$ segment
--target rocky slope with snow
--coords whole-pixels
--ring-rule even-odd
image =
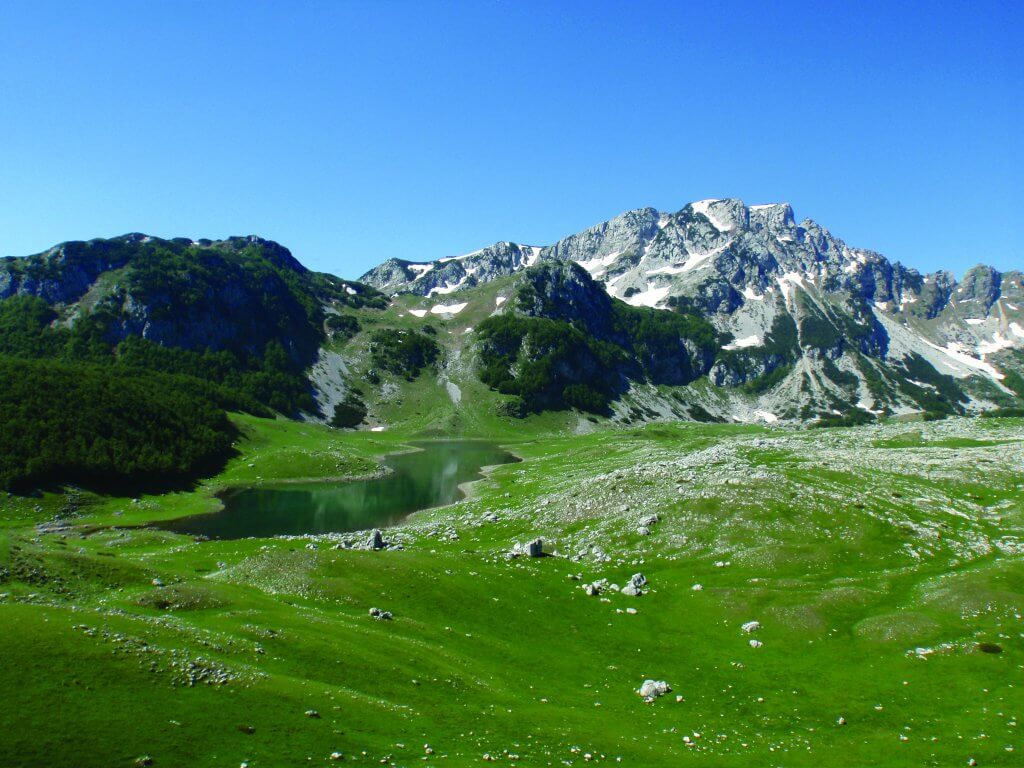
[[[360,280],[392,295],[408,293],[434,298],[472,295],[473,288],[545,263],[574,262],[587,271],[610,295],[631,305],[689,312],[705,318],[728,339],[707,378],[715,388],[706,398],[705,406],[732,399],[727,390],[743,389],[758,400],[754,407],[722,403],[715,410],[742,418],[804,418],[823,413],[846,413],[852,406],[864,413],[979,409],[1012,403],[1022,391],[1020,373],[1024,366],[1024,287],[1020,271],[1001,273],[990,267],[976,266],[959,282],[948,271],[925,275],[872,251],[850,247],[811,219],[797,223],[789,204],[747,205],[738,200],[703,200],[670,214],[647,208],[631,211],[549,246],[528,246],[505,242],[465,255],[420,264],[392,259],[364,275]]]

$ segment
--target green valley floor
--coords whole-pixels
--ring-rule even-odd
[[[496,467],[458,504],[417,513],[383,535],[393,546],[376,552],[360,547],[367,535],[204,541],[147,527],[146,523],[216,509],[218,489],[301,479],[362,477],[378,472],[377,456],[405,449],[415,435],[397,431],[344,433],[314,425],[239,416],[239,453],[221,474],[188,492],[120,499],[76,491],[0,500],[0,766],[171,766],[446,765],[815,766],[1015,766],[1024,763],[1024,427],[1022,419],[966,419],[815,430],[684,424],[566,434],[553,429],[494,436],[525,461]],[[539,537],[550,557],[509,556],[515,546]],[[672,690],[647,702],[637,692],[645,680],[665,681]],[[647,580],[635,597],[622,592],[635,573]],[[371,617],[370,608],[391,612],[391,621]]]

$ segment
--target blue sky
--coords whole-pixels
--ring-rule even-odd
[[[388,256],[424,260],[465,252],[501,239],[543,245],[636,206],[675,210],[690,200],[737,196],[751,203],[786,201],[854,246],[873,248],[916,268],[962,270],[980,260],[1004,269],[1024,266],[1020,234],[1024,193],[1024,60],[1022,3],[748,3],[468,2],[464,3],[216,2],[47,3],[6,0],[0,7],[0,254],[26,255],[62,241],[141,231],[160,236],[218,237],[254,233],[281,241],[309,266],[353,278]]]

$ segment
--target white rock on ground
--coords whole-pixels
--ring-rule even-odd
[[[637,692],[646,702],[650,702],[657,698],[671,691],[671,686],[665,681],[658,681],[651,679],[645,679]]]

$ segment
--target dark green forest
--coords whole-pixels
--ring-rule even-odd
[[[188,379],[142,373],[82,363],[72,364],[48,360],[19,360],[0,355],[0,411],[3,415],[3,428],[0,432],[0,487],[11,492],[68,483],[101,490],[107,488],[165,488],[216,470],[229,456],[235,432],[223,409],[201,388]]]
[[[629,380],[645,380],[657,384],[685,384],[699,376],[701,368],[713,359],[720,343],[711,324],[692,314],[664,312],[632,307],[616,300],[611,306],[611,325],[603,339],[567,320],[523,316],[509,313],[493,316],[480,323],[476,330],[480,343],[480,380],[500,392],[517,396],[505,409],[516,416],[549,409],[574,408],[596,414],[607,413],[613,400],[626,389]]]

